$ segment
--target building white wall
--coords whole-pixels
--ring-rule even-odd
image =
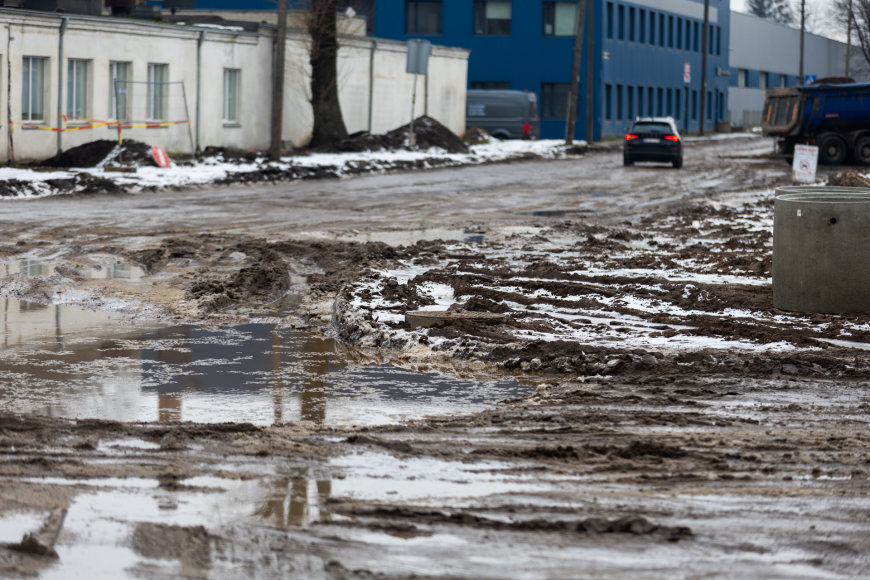
[[[122,137],[161,146],[171,153],[191,153],[194,148],[212,145],[248,150],[268,150],[271,131],[271,101],[274,61],[274,28],[265,28],[258,33],[107,18],[71,16],[0,9],[0,112],[8,107],[13,124],[0,122],[0,161],[11,160],[13,149],[17,162],[48,158],[59,152],[97,139],[117,139],[117,126],[65,132],[45,130],[65,127],[58,113],[58,101],[66,108],[67,59],[89,60],[89,117],[98,121],[112,120],[109,71],[111,61],[131,62],[134,81],[146,81],[148,63],[168,64],[169,80],[183,82],[187,111],[179,87],[169,90],[169,121],[189,118],[192,124],[160,128],[124,128]],[[348,131],[386,132],[410,121],[410,100],[413,77],[405,72],[406,46],[402,43],[357,37],[341,37],[338,64],[339,99]],[[468,51],[436,47],[430,60],[430,77],[419,77],[416,115],[426,112],[460,135],[464,130]],[[303,31],[291,31],[287,38],[283,138],[287,146],[304,146],[310,139],[313,119],[310,103],[308,39]],[[26,56],[46,57],[45,117],[39,129],[22,125],[22,59]],[[226,125],[223,119],[223,76],[225,68],[240,70],[240,122]],[[146,85],[133,84],[129,98],[133,123],[145,122]],[[63,39],[63,84],[58,86],[58,63],[63,19],[68,19]]]

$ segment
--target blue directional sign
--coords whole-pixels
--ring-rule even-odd
[[[817,75],[806,74],[804,77],[804,84],[807,85],[814,83],[817,79]]]

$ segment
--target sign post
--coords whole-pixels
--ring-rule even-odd
[[[415,106],[417,83],[417,74],[428,75],[428,62],[431,51],[431,44],[429,40],[415,39],[410,39],[407,43],[407,49],[406,72],[414,75],[411,108],[411,119],[409,128],[408,147],[412,149],[415,145],[414,124]]]
[[[796,183],[813,183],[816,179],[818,152],[818,147],[809,145],[795,145],[793,160],[793,164],[792,181]]]

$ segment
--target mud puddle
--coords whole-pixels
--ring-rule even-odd
[[[470,243],[483,243],[486,239],[484,234],[471,228],[460,229],[444,228],[423,228],[419,229],[405,229],[393,231],[386,230],[361,232],[357,231],[343,232],[313,232],[310,237],[334,239],[345,242],[352,242],[363,243],[380,242],[394,247],[407,246],[412,246],[420,242],[428,242],[440,240],[451,241],[460,241]]]
[[[124,262],[110,260],[103,264],[97,264],[81,267],[71,268],[65,265],[43,260],[22,260],[18,261],[0,264],[0,275],[7,276],[18,276],[28,278],[48,277],[58,273],[65,274],[72,272],[79,277],[92,280],[109,279],[136,281],[140,280],[145,274],[144,270],[140,267]]]
[[[0,355],[0,406],[13,413],[32,413],[61,418],[98,418],[107,420],[211,423],[236,422],[269,425],[293,421],[309,421],[317,425],[376,425],[421,418],[427,415],[474,411],[527,392],[529,388],[513,381],[478,382],[405,370],[391,365],[357,363],[332,340],[282,326],[280,318],[266,318],[233,327],[206,328],[194,325],[169,326],[136,322],[121,315],[53,305],[48,306],[6,299],[0,312],[0,338],[6,348]]]

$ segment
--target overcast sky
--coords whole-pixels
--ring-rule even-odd
[[[808,30],[831,38],[835,38],[845,42],[845,32],[841,32],[838,28],[829,21],[829,15],[827,11],[830,10],[831,0],[806,0],[808,9],[813,15],[812,20],[808,26]],[[741,12],[747,12],[747,0],[730,0],[731,10]],[[799,16],[800,0],[792,0],[791,3],[795,8],[796,16]]]

